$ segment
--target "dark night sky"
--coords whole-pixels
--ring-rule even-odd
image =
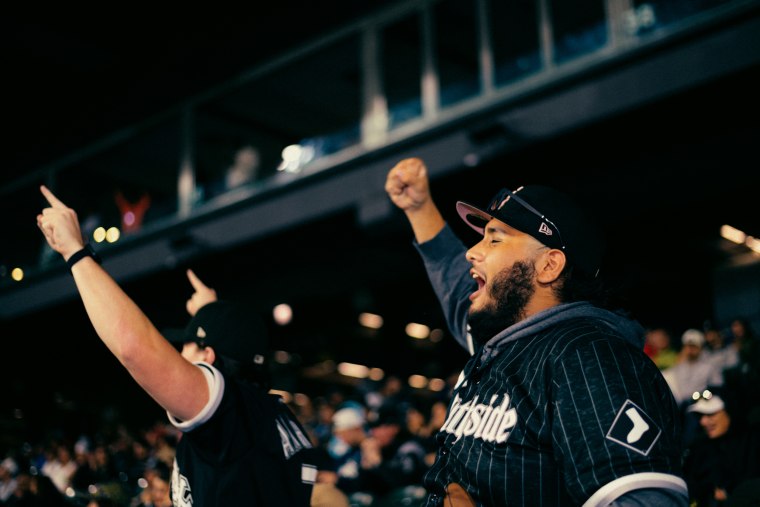
[[[125,10],[115,14],[98,11],[79,12],[72,10],[28,14],[6,13],[0,20],[0,50],[3,58],[3,94],[4,144],[12,149],[4,150],[0,184],[8,182],[27,171],[66,155],[115,131],[165,111],[248,70],[255,65],[284,53],[393,2],[338,0],[317,3],[287,0],[261,3],[244,8],[189,10],[173,12]]]

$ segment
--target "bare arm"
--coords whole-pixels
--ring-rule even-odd
[[[183,420],[190,419],[199,413],[208,401],[208,385],[201,370],[183,358],[168,341],[164,339],[147,317],[109,275],[91,257],[86,257],[73,265],[72,272],[78,290],[92,324],[100,338],[142,388],[166,410]],[[76,213],[57,198],[43,185],[40,190],[50,204],[37,217],[37,223],[49,245],[66,259],[83,247],[84,243]]]
[[[422,243],[435,237],[445,226],[445,222],[430,193],[427,169],[423,161],[417,158],[408,158],[397,163],[390,171],[387,177],[385,189],[393,203],[404,211],[411,225],[417,242]]]

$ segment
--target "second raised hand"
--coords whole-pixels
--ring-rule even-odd
[[[186,310],[192,317],[205,305],[219,300],[215,290],[205,285],[195,273],[191,269],[187,269],[187,276],[190,283],[194,290],[194,292],[190,298],[186,301]]]

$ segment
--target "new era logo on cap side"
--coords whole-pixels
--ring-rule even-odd
[[[539,228],[539,233],[542,233],[550,237],[553,233],[550,228],[545,224],[547,223],[542,222]]]
[[[197,329],[197,331],[196,336],[199,338],[204,338],[206,337],[206,333],[204,329],[200,326]]]

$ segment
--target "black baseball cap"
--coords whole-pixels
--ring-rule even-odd
[[[236,360],[244,364],[264,365],[268,356],[269,340],[265,325],[254,310],[243,303],[227,301],[217,301],[205,305],[198,310],[196,314],[181,333],[172,332],[164,333],[168,341],[175,343],[195,342],[202,346],[211,346],[217,354]]]
[[[590,275],[596,276],[600,267],[604,248],[604,243],[598,226],[585,210],[581,208],[567,195],[555,189],[539,185],[530,185],[520,187],[514,191],[504,188],[495,195],[488,206],[482,208],[460,201],[456,205],[457,212],[466,223],[480,234],[484,234],[485,225],[492,219],[496,219],[516,229],[533,237],[546,246],[562,250],[565,254],[569,264]]]

